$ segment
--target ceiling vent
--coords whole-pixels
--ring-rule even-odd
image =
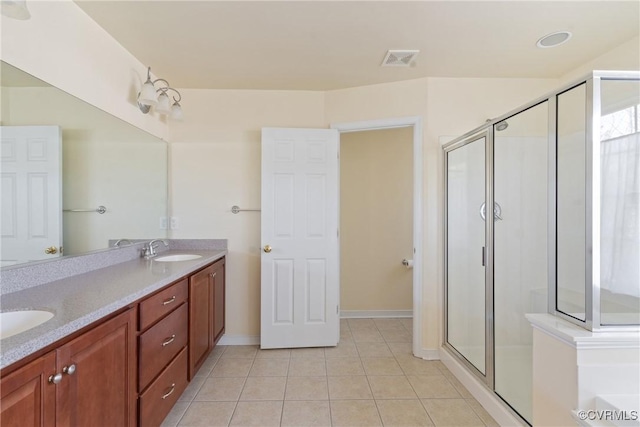
[[[388,66],[393,67],[407,67],[411,66],[414,62],[419,50],[389,50],[386,55],[381,65],[381,66],[386,67]]]

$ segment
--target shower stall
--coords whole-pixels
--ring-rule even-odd
[[[525,315],[529,313],[550,313],[589,330],[636,329],[640,326],[640,72],[594,72],[587,77],[487,123],[444,146],[445,198],[445,256],[444,347],[524,420],[532,424],[532,328]]]

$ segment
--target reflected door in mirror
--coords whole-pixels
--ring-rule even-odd
[[[60,255],[62,238],[61,193],[62,186],[61,167],[61,129],[57,126],[1,126],[0,130],[1,136],[2,179],[1,196],[2,266],[56,257]]]

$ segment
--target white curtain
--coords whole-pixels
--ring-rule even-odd
[[[601,287],[614,293],[640,297],[640,132],[622,137],[603,141],[601,147]]]

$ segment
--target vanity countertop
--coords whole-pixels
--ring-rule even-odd
[[[139,258],[41,285],[2,295],[0,303],[0,311],[10,311],[30,309],[46,310],[54,313],[54,318],[36,327],[16,335],[8,337],[0,341],[0,368],[4,368],[25,357],[65,337],[100,319],[109,315],[179,279],[227,255],[227,250],[174,250],[161,253],[162,256],[180,253],[197,254],[203,257],[193,260],[170,262],[161,262]]]

